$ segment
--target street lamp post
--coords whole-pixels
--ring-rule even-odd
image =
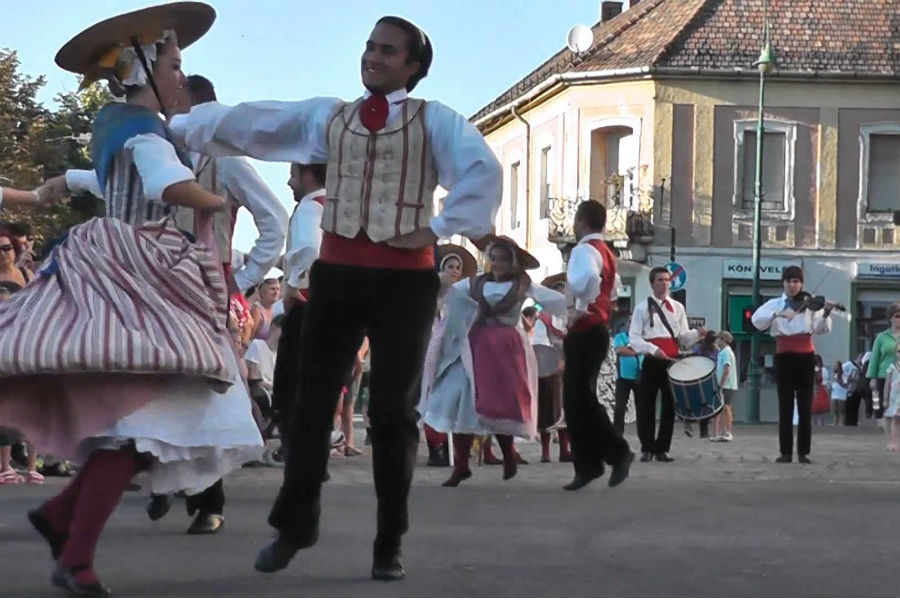
[[[764,35],[764,44],[756,64],[760,74],[758,116],[756,132],[756,162],[755,175],[752,268],[753,272],[752,295],[752,307],[757,308],[761,305],[760,282],[761,218],[763,195],[762,186],[764,122],[765,75],[773,69],[776,59],[770,43],[768,24],[766,21]],[[749,373],[749,398],[746,414],[746,423],[760,423],[760,392],[762,376],[762,368],[759,352],[759,332],[751,331],[751,359]]]

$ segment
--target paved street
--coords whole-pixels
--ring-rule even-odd
[[[883,453],[880,434],[869,421],[858,429],[814,429],[812,465],[773,464],[777,446],[774,426],[739,427],[733,444],[718,444],[684,437],[677,425],[673,465],[635,463],[630,480],[613,491],[603,481],[574,494],[559,489],[571,476],[570,465],[537,464],[538,445],[519,445],[530,461],[511,482],[502,483],[500,467],[476,467],[474,477],[455,490],[438,487],[449,470],[419,467],[412,492],[412,532],[404,539],[408,578],[400,583],[374,583],[368,577],[374,528],[374,495],[369,457],[331,460],[332,480],[325,485],[322,534],[317,547],[301,552],[286,571],[273,575],[257,574],[251,566],[257,550],[271,538],[264,520],[280,480],[280,471],[267,468],[245,469],[229,478],[225,530],[214,538],[182,535],[189,522],[179,503],[163,521],[151,524],[144,512],[144,493],[128,493],[102,538],[96,564],[101,576],[117,595],[143,596],[898,596],[900,587],[900,455]],[[0,489],[0,544],[4,575],[0,588],[3,596],[42,596],[56,592],[49,584],[50,552],[25,522],[25,512],[64,483],[56,478],[43,487],[5,486]]]

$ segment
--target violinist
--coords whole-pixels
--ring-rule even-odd
[[[793,454],[793,411],[796,396],[798,419],[797,455],[800,463],[810,463],[809,455],[811,448],[811,408],[814,386],[815,352],[812,335],[826,333],[831,331],[830,312],[838,306],[803,291],[804,274],[801,267],[793,265],[785,268],[782,274],[784,293],[781,297],[770,300],[752,314],[752,324],[759,330],[768,330],[776,341],[776,351],[774,363],[779,405],[779,437],[780,455],[775,461],[781,463],[791,463]]]

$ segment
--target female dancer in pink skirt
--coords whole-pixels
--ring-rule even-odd
[[[224,201],[199,187],[185,157],[176,150],[160,113],[170,115],[184,81],[179,50],[200,38],[211,26],[216,12],[204,3],[184,2],[141,10],[101,22],[78,35],[59,52],[55,60],[62,68],[86,75],[86,79],[108,79],[112,93],[126,96],[126,102],[109,104],[101,110],[94,125],[92,156],[108,215],[73,228],[37,273],[34,281],[0,307],[0,377],[6,390],[0,400],[0,422],[17,428],[50,454],[77,458],[82,465],[76,478],[58,495],[28,514],[33,525],[49,544],[55,563],[51,583],[79,596],[108,596],[92,565],[99,536],[131,478],[146,470],[153,493],[199,492],[231,470],[261,454],[261,437],[250,413],[250,400],[240,381],[237,360],[226,331],[227,294],[215,245],[193,243],[175,228],[170,217],[176,205],[196,208],[199,238],[212,241],[210,212],[222,208]]]
[[[515,476],[517,468],[516,454],[513,448],[513,436],[534,436],[537,398],[537,362],[531,346],[520,325],[521,308],[526,298],[532,298],[551,314],[562,315],[566,314],[566,301],[562,294],[533,283],[524,271],[539,267],[539,262],[510,238],[503,236],[489,236],[488,258],[491,272],[456,283],[447,295],[447,311],[434,378],[424,421],[438,431],[453,433],[455,465],[451,477],[442,485],[453,488],[472,475],[468,463],[470,449],[475,435],[495,434],[504,456],[504,480]]]

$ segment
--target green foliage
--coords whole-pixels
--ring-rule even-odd
[[[46,83],[45,76],[32,77],[19,73],[20,62],[15,51],[0,48],[0,179],[0,184],[21,189],[33,189],[47,179],[62,174],[68,169],[92,169],[88,146],[81,145],[72,138],[81,134],[90,134],[95,116],[100,108],[111,100],[111,96],[101,84],[95,84],[83,90],[58,94],[55,99],[56,109],[50,110],[37,101],[37,95]],[[72,226],[104,212],[103,202],[90,196],[74,198],[72,203],[62,203],[52,208],[37,210],[3,210],[0,216],[1,221],[29,221],[39,244],[44,240],[51,239]]]

